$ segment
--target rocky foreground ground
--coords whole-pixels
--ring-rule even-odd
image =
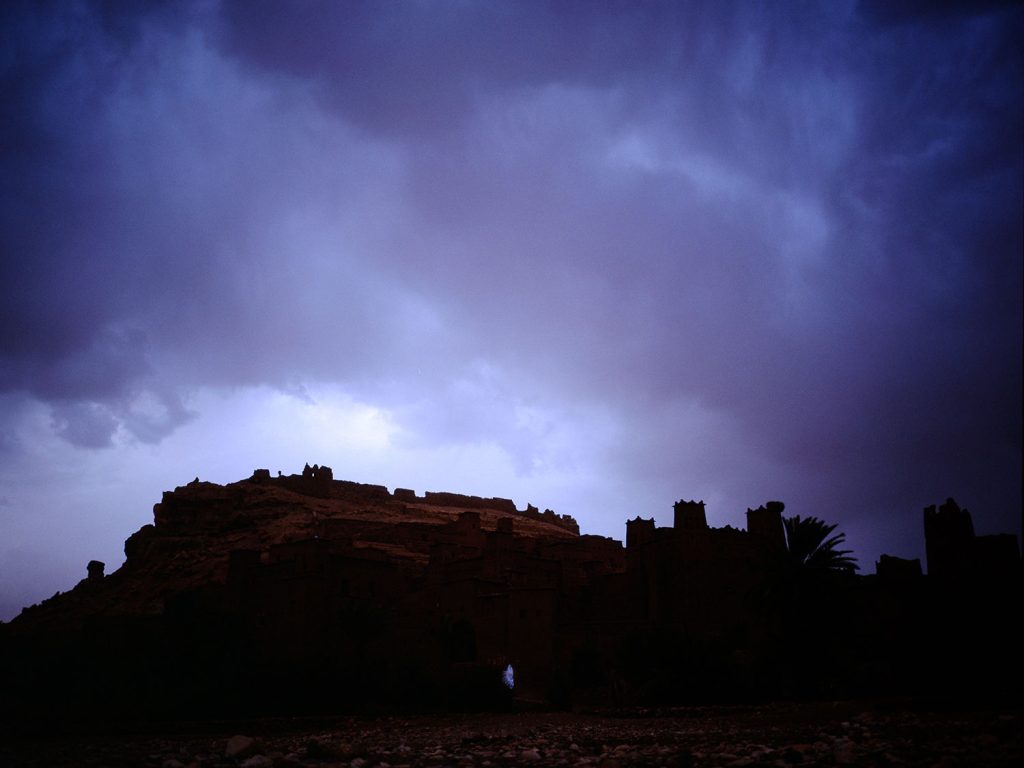
[[[7,766],[138,766],[148,768],[304,768],[363,768],[507,766],[592,766],[596,768],[730,766],[924,766],[935,768],[962,766],[1018,766],[1024,764],[1021,709],[967,709],[948,705],[942,707],[838,702],[828,703],[577,713],[519,713],[300,720],[255,720],[242,723],[205,723],[165,727],[162,732],[115,735],[12,737],[0,744],[0,764]]]

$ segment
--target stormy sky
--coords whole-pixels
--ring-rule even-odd
[[[1024,206],[1024,10],[1015,3],[430,2],[61,2],[0,5],[0,620],[78,581],[92,557],[119,567],[124,538],[149,521],[160,493],[192,479],[232,482],[260,467],[297,473],[305,462],[329,464],[339,479],[506,497],[576,516],[584,532],[624,538],[624,521],[639,514],[667,525],[677,498],[705,499],[711,525],[745,526],[745,509],[779,498],[791,513],[837,521],[868,574],[880,553],[924,557],[921,508],[953,496],[972,511],[978,533],[1020,532],[1022,437],[1022,210]]]

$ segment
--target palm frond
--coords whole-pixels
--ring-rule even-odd
[[[789,561],[794,567],[805,569],[848,572],[860,569],[856,560],[852,555],[852,550],[838,549],[845,541],[845,534],[840,532],[832,536],[838,524],[828,524],[815,517],[801,518],[799,515],[783,519],[787,543]]]

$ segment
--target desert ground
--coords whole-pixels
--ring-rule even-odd
[[[111,724],[98,729],[49,729],[44,725],[5,738],[0,746],[0,762],[3,766],[193,768],[298,768],[308,766],[365,768],[507,766],[592,766],[596,768],[732,766],[919,766],[930,768],[966,766],[1017,766],[1023,763],[1020,707],[967,707],[964,702],[856,701],[772,704],[747,706],[614,710],[583,712],[513,712],[402,716],[287,718],[132,726]]]

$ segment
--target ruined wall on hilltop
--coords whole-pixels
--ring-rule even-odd
[[[788,562],[780,501],[747,511],[747,529],[711,527],[702,501],[677,501],[671,527],[638,516],[626,522],[626,542],[578,533],[576,520],[531,506],[519,511],[510,500],[395,488],[335,480],[330,468],[313,465],[298,475],[272,477],[266,469],[227,487],[197,480],[163,494],[153,520],[125,541],[126,566],[107,576],[95,562],[79,585],[24,613],[2,632],[23,632],[24,648],[34,648],[32,631],[64,631],[21,679],[31,690],[60,689],[70,680],[117,679],[128,693],[138,678],[153,681],[155,705],[237,695],[239,701],[306,701],[320,693],[328,704],[382,694],[404,703],[413,695],[436,696],[467,670],[511,663],[536,699],[549,695],[547,686],[604,685],[606,696],[673,696],[684,690],[702,695],[795,692],[836,695],[892,690],[931,693],[1019,680],[1020,559],[1015,536],[975,536],[969,514],[951,502],[924,512],[931,576],[921,576],[919,562],[883,557],[873,578],[807,572]]]
[[[203,482],[197,478],[191,482],[172,491],[165,491],[160,502],[153,506],[154,526],[165,531],[191,531],[215,529],[227,521],[236,510],[242,495],[237,489],[208,482]]]

